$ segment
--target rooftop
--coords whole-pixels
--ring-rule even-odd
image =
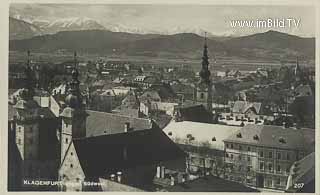
[[[314,141],[315,129],[303,129],[285,128],[281,126],[265,125],[252,125],[250,124],[243,127],[235,133],[234,133],[224,140],[225,141],[230,142],[243,143],[255,145],[268,147],[272,147],[286,149],[299,149],[303,150],[307,149],[313,145],[314,145]]]
[[[189,121],[177,122],[171,121],[163,130],[169,137],[179,143],[184,144],[187,139],[187,135],[194,137],[194,141],[187,143],[193,145],[198,145],[207,142],[211,144],[211,148],[223,150],[224,146],[223,140],[238,131],[241,127],[234,126],[230,126],[215,124],[202,123]]]
[[[147,119],[129,117],[127,116],[116,114],[112,114],[110,113],[87,110],[88,118],[87,116],[86,127],[86,133],[87,137],[103,135],[110,134],[124,133],[125,131],[125,125],[126,123],[130,123],[130,128],[131,128],[135,131],[149,129],[151,129],[153,125],[151,121]]]

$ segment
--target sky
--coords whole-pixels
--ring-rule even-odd
[[[133,5],[105,5],[63,4],[11,4],[10,9],[10,16],[20,15],[24,18],[28,18],[40,20],[48,20],[50,21],[63,18],[76,17],[87,17],[95,20],[104,26],[123,26],[129,28],[138,28],[146,31],[165,32],[191,31],[195,29],[201,29],[215,35],[243,35],[264,32],[268,30],[275,30],[305,37],[315,37],[315,8],[306,6],[280,6],[282,5],[269,6],[259,5],[261,6],[231,5],[227,6],[223,5]],[[263,28],[233,28],[230,24],[230,20],[263,20],[268,19],[282,19],[293,18],[300,21],[299,26],[294,28],[294,26],[282,28],[277,27]]]

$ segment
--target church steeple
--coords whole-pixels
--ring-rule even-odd
[[[199,74],[199,75],[201,78],[201,82],[204,82],[209,84],[210,82],[210,76],[211,74],[208,67],[209,65],[208,51],[207,46],[207,41],[206,32],[205,34],[204,47],[202,61],[202,68]]]
[[[72,79],[69,83],[69,95],[67,96],[65,101],[66,101],[67,106],[68,106],[75,109],[84,107],[83,106],[82,101],[82,97],[79,86],[80,85],[80,81],[78,79],[79,73],[77,67],[77,55],[75,51],[74,56],[74,65],[73,69],[71,73]]]
[[[296,65],[294,71],[294,73],[296,81],[301,81],[301,70],[299,64],[299,60],[297,56],[296,61]]]
[[[209,59],[208,55],[207,38],[205,33],[204,44],[203,54],[202,58],[201,69],[199,73],[200,79],[199,84],[198,82],[197,88],[196,101],[206,103],[206,107],[211,114],[212,110],[212,83],[210,77],[211,74],[209,70]]]
[[[24,83],[24,87],[21,91],[20,93],[20,97],[25,100],[29,100],[33,99],[34,93],[34,76],[33,72],[31,68],[30,61],[30,52],[28,49],[27,54],[27,61],[26,65],[24,69],[25,76]]]

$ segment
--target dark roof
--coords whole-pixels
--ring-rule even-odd
[[[108,113],[89,110],[87,110],[88,118],[87,116],[86,127],[86,137],[95,136],[110,134],[124,133],[124,129],[125,123],[130,123],[130,127],[135,131],[141,130],[150,129],[152,128],[152,124],[150,120],[147,119],[135,118],[122,115]]]
[[[199,122],[211,123],[212,121],[212,117],[213,117],[212,113],[208,112],[204,106],[202,105],[192,105],[190,106],[185,106],[178,108],[179,112],[181,118],[186,121]]]
[[[230,142],[243,143],[255,145],[260,146],[280,148],[287,149],[291,149],[310,150],[310,148],[314,143],[315,129],[303,129],[285,128],[281,126],[265,125],[246,125],[238,131],[230,136],[226,139],[224,141]],[[240,133],[241,137],[236,136]],[[280,142],[282,138],[284,142]],[[255,136],[258,139],[254,139]]]
[[[126,133],[122,133],[77,139],[73,141],[81,166],[87,178],[94,177],[105,176],[106,174],[113,173],[120,170],[124,171],[127,169],[145,165],[152,165],[161,162],[185,157],[185,153],[176,145],[155,125],[154,128],[148,130],[134,131]],[[127,151],[127,160],[124,156],[124,147]]]
[[[186,183],[179,184],[172,186],[166,188],[167,191],[172,192],[259,192],[259,191],[252,188],[250,188],[242,184],[235,182],[222,179],[218,177],[212,176],[205,176],[207,177],[202,177],[194,180],[185,182]]]
[[[42,107],[39,109],[39,113],[40,117],[45,118],[56,118],[53,112],[47,107]]]

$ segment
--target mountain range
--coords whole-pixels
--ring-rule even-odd
[[[149,33],[136,29],[127,29],[123,26],[114,26],[110,24],[109,30],[95,21],[89,18],[69,18],[56,20],[51,22],[44,20],[28,20],[28,22],[10,17],[10,50],[24,51],[29,49],[38,52],[53,52],[61,50],[73,51],[75,50],[90,53],[125,55],[134,56],[166,57],[175,58],[200,58],[202,53],[204,38],[198,34],[204,34],[204,29],[176,29],[177,34],[163,34],[155,32]],[[223,36],[215,36],[209,33],[208,36],[208,45],[210,52],[216,56],[234,56],[248,58],[261,58],[280,59],[298,56],[303,56],[310,59],[314,59],[315,53],[315,38],[304,38],[275,31],[268,31],[266,32],[241,37]]]

